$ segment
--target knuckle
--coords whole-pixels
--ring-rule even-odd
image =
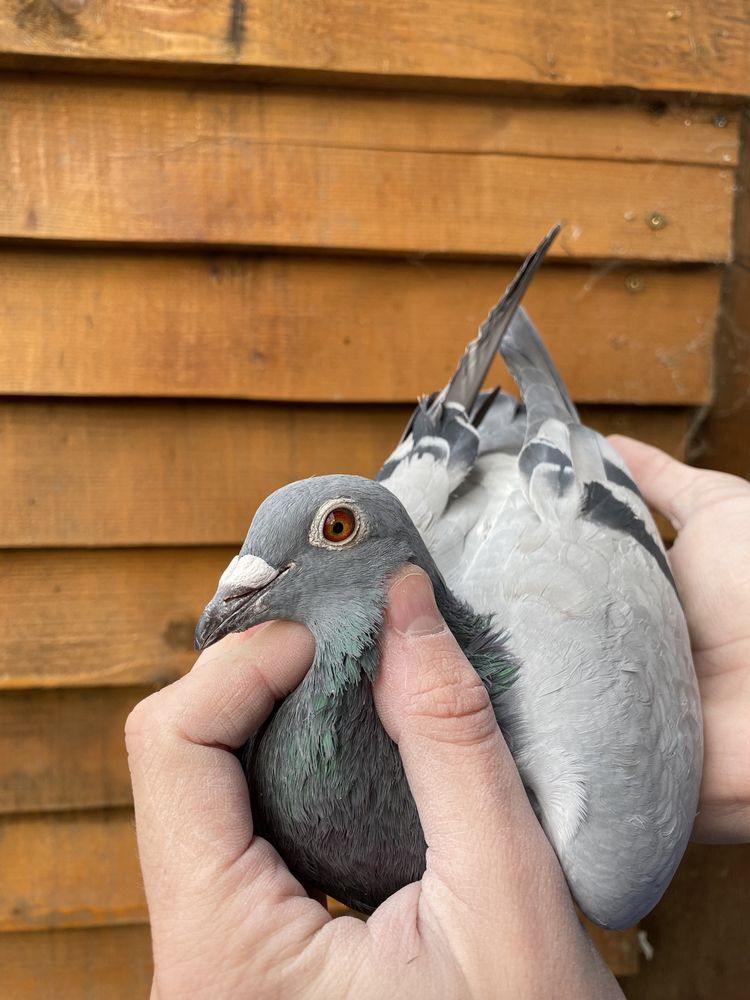
[[[439,727],[441,739],[457,745],[474,745],[485,741],[494,735],[497,728],[488,695],[480,679],[467,662],[458,661],[455,656],[441,656],[432,659],[421,667],[418,683],[411,694],[411,715],[416,722],[432,732]]]
[[[161,692],[155,692],[136,704],[127,717],[125,724],[125,741],[129,749],[142,744],[151,742],[156,734],[163,728],[164,722]]]

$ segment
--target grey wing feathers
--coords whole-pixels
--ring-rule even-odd
[[[648,552],[673,587],[674,582],[658,533],[639,491],[614,448],[598,433],[582,424],[562,380],[535,327],[525,312],[519,310],[500,346],[500,351],[521,391],[526,406],[526,424],[524,442],[519,455],[521,484],[531,505],[542,519],[558,519],[566,508],[569,515],[587,519],[603,527],[628,535]]]

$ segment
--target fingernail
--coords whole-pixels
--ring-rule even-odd
[[[386,617],[391,626],[400,633],[414,636],[436,634],[444,630],[446,626],[437,608],[432,587],[426,575],[418,572],[411,572],[397,580],[389,592],[389,602]]]

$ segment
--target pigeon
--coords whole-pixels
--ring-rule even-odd
[[[388,582],[399,568],[411,562],[428,573],[441,614],[484,684],[532,806],[559,860],[574,899],[591,921],[613,930],[631,926],[651,910],[665,891],[686,848],[697,808],[703,753],[700,702],[683,610],[658,531],[625,463],[605,438],[582,424],[554,363],[520,300],[558,231],[557,226],[530,255],[463,355],[455,374],[442,391],[420,399],[401,440],[374,480],[352,475],[325,475],[283,485],[259,506],[239,554],[229,564],[195,630],[197,649],[271,619],[291,619],[307,625],[316,640],[315,659],[300,685],[277,705],[263,729],[241,750],[257,831],[271,841],[299,880],[366,914],[425,871],[425,840],[397,750],[374,709],[371,685],[377,675]],[[521,398],[480,387],[498,349],[519,388]]]

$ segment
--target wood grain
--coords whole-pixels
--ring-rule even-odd
[[[579,258],[620,258],[684,262],[723,261],[729,258],[733,169],[703,165],[552,158],[530,155],[432,151],[380,148],[375,134],[368,148],[320,144],[314,135],[305,143],[276,141],[262,123],[273,116],[273,101],[253,102],[240,90],[192,89],[144,82],[127,87],[107,81],[9,80],[3,90],[4,115],[0,127],[0,168],[11,194],[0,203],[0,237],[161,244],[179,243],[462,255],[526,255],[555,220],[564,226],[552,255]],[[347,113],[333,99],[320,101],[325,117]]]
[[[0,819],[0,837],[3,847],[3,878],[0,884],[0,931],[18,931],[53,928],[96,926],[145,922],[147,916],[136,849],[133,815],[129,808],[100,811],[5,816]]]
[[[300,257],[116,253],[9,249],[0,251],[0,392],[21,394],[225,397],[294,401],[407,402],[448,380],[465,345],[515,271],[510,265]],[[575,400],[588,402],[706,403],[711,399],[713,331],[722,275],[717,268],[648,268],[609,264],[599,267],[547,267],[540,272],[527,295],[527,305],[543,333]],[[510,384],[498,361],[488,381]]]
[[[0,966],[3,971],[3,997],[27,1000],[146,1000],[150,991],[152,972],[152,960],[149,928],[145,925],[134,925],[0,934]]]
[[[236,548],[84,550],[6,550],[0,554],[0,618],[4,639],[0,652],[0,689],[75,687],[86,685],[163,685],[184,673],[194,663],[193,634],[199,616],[215,589],[219,576],[236,552]],[[50,693],[49,701],[36,703],[46,729],[54,728],[55,714],[69,704]],[[50,750],[45,740],[25,766],[44,781]],[[6,801],[13,796],[35,795],[35,778],[7,778],[11,785]],[[7,722],[12,739],[37,741],[33,730],[23,737],[27,725],[25,712],[13,727]],[[7,720],[13,716],[13,705],[22,705],[25,694],[19,691],[20,702],[1,702],[0,713]],[[119,717],[132,693],[115,696],[115,714]],[[70,791],[61,786],[56,791],[63,803]],[[74,698],[69,711],[85,712]]]
[[[66,62],[93,61],[118,73],[129,62],[165,67],[165,71],[217,67],[238,75],[260,72],[277,79],[302,71],[329,79],[336,73],[379,81],[417,82],[427,76],[432,86],[447,80],[553,87],[612,87],[651,91],[682,91],[745,96],[750,89],[747,55],[750,33],[742,0],[674,7],[637,0],[603,9],[593,0],[573,0],[564,4],[502,0],[490,4],[477,0],[452,0],[412,5],[390,0],[366,8],[352,0],[310,0],[306,4],[260,0],[246,6],[223,0],[214,3],[142,4],[135,0],[113,0],[106,4],[87,3],[72,16],[49,3],[8,4],[0,15],[0,48],[7,64],[28,64],[30,57],[62,57]]]
[[[133,800],[124,742],[124,725],[129,711],[154,689],[139,687],[0,692],[0,813],[43,812],[129,805]]]
[[[14,546],[236,544],[245,536],[253,510],[270,491],[292,480],[335,471],[373,475],[398,439],[412,407],[286,407],[269,404],[107,403],[92,400],[60,403],[19,401],[0,405],[0,461],[9,472],[0,485],[0,506],[5,510],[0,544]]]
[[[693,456],[695,463],[710,468],[717,468],[750,480],[750,268],[737,263],[730,268],[726,284],[726,293],[720,318],[716,357],[716,398],[701,429]]]
[[[21,400],[0,403],[0,464],[6,472],[0,483],[0,547],[74,547],[236,544],[244,538],[253,511],[270,491],[292,480],[334,472],[373,475],[397,442],[411,407],[282,406],[262,403],[176,403],[84,401],[56,402]],[[683,452],[691,411],[680,408],[608,408],[584,410],[585,418],[607,433],[616,429],[660,444],[671,452]]]
[[[700,450],[694,457],[700,464],[732,473],[750,479],[750,327],[750,114],[747,110],[744,116],[742,161],[738,174],[735,214],[735,235],[736,261],[728,270],[719,321],[716,348],[716,385],[715,404],[708,413],[699,442]]]
[[[638,103],[535,101],[488,96],[436,94],[385,94],[375,91],[223,85],[199,87],[186,96],[184,84],[129,83],[126,91],[136,103],[140,93],[158,95],[167,116],[177,106],[203,141],[234,143],[247,139],[266,144],[344,148],[386,151],[515,155],[585,160],[590,159],[704,164],[725,167],[738,163],[740,111],[728,109],[719,113],[714,105],[696,105],[687,109],[683,103]],[[29,94],[54,91],[68,98],[67,107],[87,101],[92,85],[77,79],[37,80],[8,76],[5,85],[15,84]],[[108,110],[118,110],[122,99],[123,83],[101,80],[96,85]]]

